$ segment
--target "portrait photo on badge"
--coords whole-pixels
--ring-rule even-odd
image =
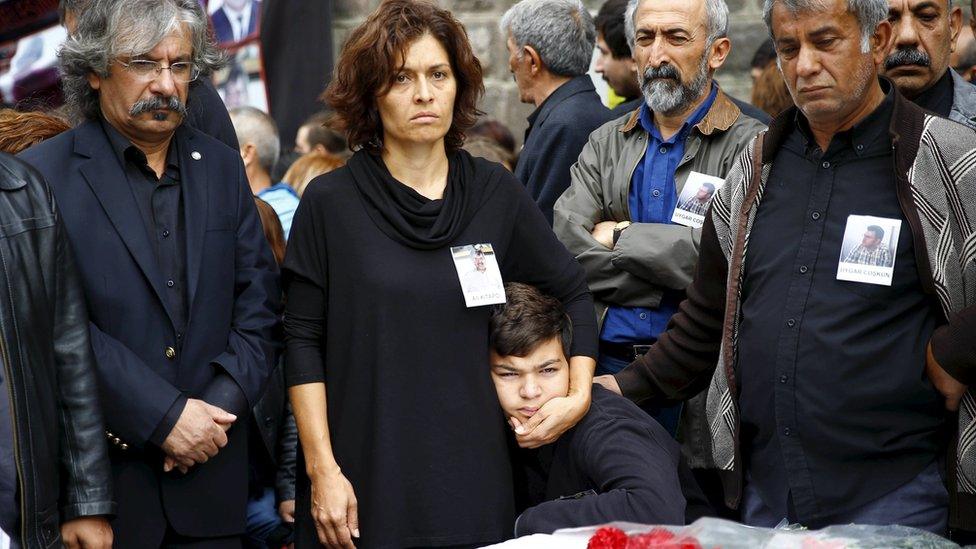
[[[902,221],[898,219],[884,218],[871,216],[849,215],[840,252],[837,279],[846,281],[891,286],[898,243]]]
[[[712,200],[716,193],[725,183],[724,179],[697,172],[692,171],[687,178],[683,187],[671,220],[674,223],[700,229],[704,223],[704,217]]]
[[[501,276],[496,255],[490,242],[454,247],[450,249],[467,308],[506,303],[504,284]]]

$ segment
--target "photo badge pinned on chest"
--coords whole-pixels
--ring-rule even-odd
[[[692,171],[687,178],[681,193],[671,219],[673,223],[700,229],[703,225],[707,211],[716,192],[724,186],[725,180],[721,178],[697,172]]]
[[[466,307],[470,308],[496,304],[502,304],[506,302],[504,286],[497,260],[496,255],[490,242],[456,247],[450,249],[465,301]]]
[[[870,216],[849,215],[844,233],[836,278],[840,280],[887,286],[891,286],[902,220]]]

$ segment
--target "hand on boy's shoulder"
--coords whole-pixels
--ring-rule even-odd
[[[594,377],[593,382],[600,385],[618,395],[622,395],[619,385],[613,375],[602,375]]]

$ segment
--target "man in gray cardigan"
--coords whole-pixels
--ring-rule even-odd
[[[669,329],[645,355],[619,373],[595,380],[635,400],[674,401],[707,387],[712,465],[721,470],[727,505],[739,508],[747,525],[775,526],[783,518],[815,528],[833,524],[900,524],[946,534],[946,528],[972,530],[976,523],[976,401],[968,387],[976,383],[976,160],[976,132],[923,110],[900,95],[891,81],[877,76],[891,35],[887,0],[765,0],[764,18],[777,46],[778,62],[797,107],[781,113],[736,162],[713,202],[702,231],[700,260],[692,284]],[[884,237],[892,249],[892,266],[845,267],[845,252],[858,244],[868,223],[890,228]]]
[[[631,115],[610,122],[593,132],[571,171],[571,185],[555,204],[554,229],[560,240],[574,253],[586,271],[601,323],[601,345],[597,373],[614,373],[624,367],[663,331],[689,283],[698,257],[700,228],[671,222],[683,188],[690,184],[696,191],[703,182],[723,179],[745,143],[764,127],[757,121],[744,115],[713,82],[713,72],[723,65],[732,45],[727,37],[728,13],[724,0],[689,0],[672,3],[631,0],[624,20],[640,75],[645,104]],[[673,435],[677,427],[678,406],[651,411]],[[680,10],[682,23],[674,23],[673,10]],[[690,429],[685,440],[702,430]]]

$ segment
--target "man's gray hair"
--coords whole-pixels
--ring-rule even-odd
[[[501,19],[500,28],[502,32],[506,36],[510,33],[517,47],[531,46],[538,52],[545,67],[552,73],[559,76],[578,76],[587,73],[593,54],[596,37],[596,32],[593,18],[579,0],[523,0],[507,10]]]
[[[256,149],[259,163],[264,170],[270,173],[278,160],[280,152],[279,132],[274,121],[268,114],[254,107],[246,106],[234,108],[229,112],[239,145],[242,149],[248,143],[253,144]]]
[[[706,18],[706,27],[708,31],[707,45],[711,45],[717,39],[726,37],[728,33],[729,10],[725,0],[703,0],[705,4]],[[637,10],[641,3],[648,0],[629,0],[625,15],[625,30],[628,43],[634,48],[636,37],[636,22],[635,18]],[[654,0],[658,2],[667,0]]]
[[[860,27],[861,35],[861,49],[862,53],[870,52],[870,39],[874,34],[878,25],[888,17],[889,9],[889,0],[847,0],[848,12],[854,15]],[[824,0],[764,0],[763,9],[763,18],[770,36],[773,37],[772,20],[773,7],[777,4],[781,4],[791,14],[795,15],[801,13],[814,13],[829,10],[829,3]]]
[[[153,49],[164,39],[185,25],[192,48],[192,62],[205,76],[224,65],[225,57],[209,37],[207,18],[198,0],[99,0],[90,4],[83,12],[76,14],[78,22],[74,33],[67,38],[59,54],[59,62],[66,105],[74,114],[89,119],[97,119],[100,113],[98,94],[88,83],[88,75],[94,73],[104,78],[109,76],[109,65],[116,58],[144,55]]]

